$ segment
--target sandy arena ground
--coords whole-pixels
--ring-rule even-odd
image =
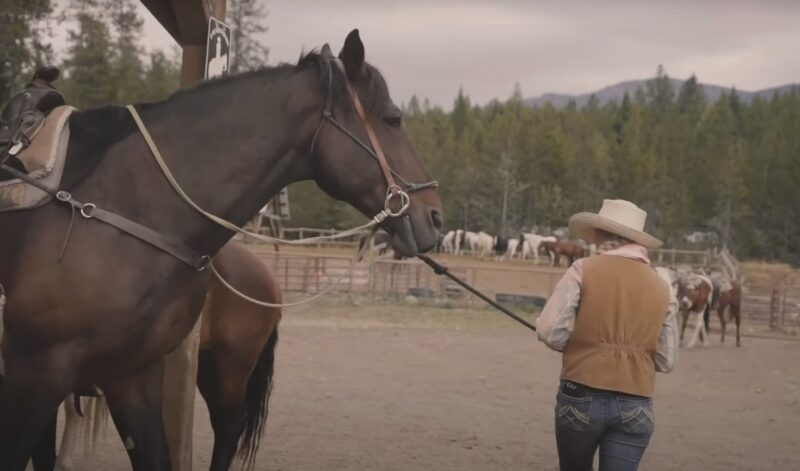
[[[255,469],[276,471],[360,470],[556,470],[557,466],[553,428],[554,391],[561,357],[537,343],[530,332],[490,310],[466,311],[402,306],[349,305],[321,302],[310,308],[295,309],[285,312],[278,349],[277,379],[268,427]],[[799,470],[800,462],[800,341],[746,337],[740,350],[730,343],[720,347],[716,332],[712,346],[682,351],[676,372],[657,377],[656,432],[640,469],[647,471],[682,470],[728,471],[741,470]],[[129,470],[127,458],[112,429],[95,457],[81,462],[78,470]],[[198,395],[195,428],[195,469],[208,469],[212,437],[203,400]]]

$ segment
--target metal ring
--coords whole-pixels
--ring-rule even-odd
[[[198,272],[202,272],[208,268],[211,262],[211,257],[207,255],[203,255],[197,260],[196,267],[195,267]]]
[[[404,191],[394,184],[388,189],[384,208],[389,217],[398,217],[406,213],[410,205],[410,196]],[[396,211],[391,208],[391,202],[394,197],[400,197],[400,208]]]
[[[71,200],[72,198],[71,194],[69,192],[65,191],[61,190],[63,191],[58,191],[56,194],[56,199],[63,202],[67,202]]]
[[[81,207],[80,212],[83,217],[87,219],[91,219],[93,216],[93,212],[96,208],[96,205],[92,203],[86,203]]]

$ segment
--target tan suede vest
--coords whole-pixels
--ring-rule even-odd
[[[650,266],[639,261],[611,255],[601,255],[585,259],[582,266],[581,298],[573,332],[563,355],[561,379],[569,380],[595,388],[617,391],[640,396],[653,397],[655,381],[655,356],[661,329],[669,305],[669,288]]]

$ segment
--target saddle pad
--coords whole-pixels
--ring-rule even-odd
[[[32,143],[17,156],[28,171],[28,174],[50,188],[58,189],[62,177],[69,139],[69,128],[68,123],[69,117],[76,108],[67,105],[58,107],[51,111]],[[51,198],[49,194],[18,179],[0,182],[0,212],[27,209],[43,204]]]

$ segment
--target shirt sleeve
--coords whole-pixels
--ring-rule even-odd
[[[574,263],[567,271],[557,285],[536,322],[538,339],[552,349],[561,352],[566,348],[572,332],[580,300],[581,282],[581,260]]]
[[[657,372],[669,373],[673,370],[676,362],[679,348],[679,336],[677,316],[678,308],[678,303],[675,296],[671,295],[667,314],[662,326],[655,358],[655,367]]]

